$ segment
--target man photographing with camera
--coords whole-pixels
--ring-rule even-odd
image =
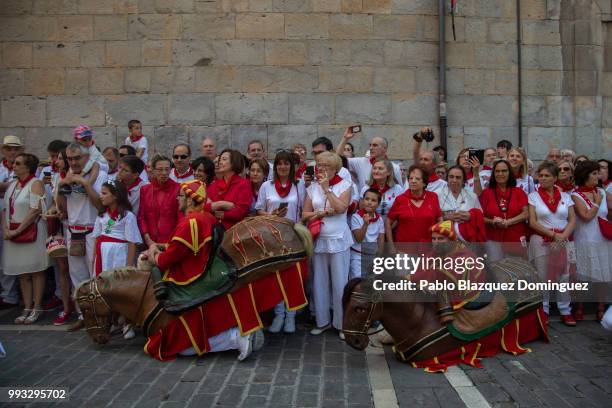
[[[425,127],[413,135],[414,142],[413,147],[413,159],[415,164],[417,164],[425,170],[429,175],[426,190],[428,191],[435,192],[445,186],[446,182],[438,177],[435,172],[435,168],[441,161],[440,157],[433,150],[421,150],[422,141],[430,142],[434,140],[433,129]]]
[[[361,191],[369,182],[372,170],[372,165],[379,159],[383,160],[387,158],[388,141],[384,137],[374,136],[369,143],[370,157],[360,157],[348,158],[348,166],[350,171],[355,174],[357,178],[358,190]],[[345,129],[343,137],[336,149],[338,156],[343,154],[346,143],[362,131],[361,125],[354,125]],[[403,184],[399,165],[393,162],[393,170],[395,179],[398,184]]]

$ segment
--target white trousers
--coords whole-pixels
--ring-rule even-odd
[[[76,257],[68,255],[69,274],[70,276],[73,288],[77,288],[79,284],[90,279],[94,276],[92,261],[95,242],[95,239],[91,238],[91,233],[86,236],[86,256],[80,257]],[[67,244],[68,248],[70,248],[71,238],[71,232],[68,233]],[[80,312],[77,301],[75,302],[76,310]]]
[[[14,304],[19,304],[19,300],[20,301],[17,289],[17,277],[12,275],[5,275],[1,268],[1,263],[0,265],[0,298],[6,302]],[[0,256],[1,258],[2,251],[3,239],[0,239]]]
[[[318,328],[330,324],[330,304],[333,308],[333,325],[336,329],[341,330],[343,318],[342,301],[343,290],[348,280],[350,261],[350,249],[337,253],[315,253],[313,256],[313,295],[315,306],[315,313]]]
[[[353,251],[352,252],[349,248],[350,254],[350,268],[349,275],[348,279],[350,280],[356,278],[360,278],[362,277],[361,254]]]
[[[566,291],[567,292],[557,292],[557,306],[561,315],[571,315],[571,306],[570,308],[571,298],[570,293]],[[547,281],[547,274],[548,256],[539,256],[534,259],[535,265],[541,280],[543,282]],[[558,276],[558,282],[563,283],[569,282],[569,262],[566,266],[566,270]],[[549,314],[549,301],[550,295],[548,291],[543,291],[543,307],[546,314]]]
[[[209,338],[209,344],[211,348],[209,352],[218,352],[237,349],[239,348],[238,339],[240,337],[240,333],[237,327],[233,327],[215,336]],[[193,347],[189,347],[178,354],[185,356],[192,356],[197,354]]]
[[[275,315],[289,316],[293,316],[293,318],[296,314],[296,311],[289,311],[286,309],[285,302],[281,300],[274,308]]]

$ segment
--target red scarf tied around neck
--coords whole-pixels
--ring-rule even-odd
[[[583,199],[587,204],[589,207],[593,207],[593,204],[584,193],[594,192],[596,189],[596,187],[592,187],[580,186],[575,189],[575,190]]]
[[[559,181],[557,181],[555,185],[561,189],[561,191],[566,192],[571,192],[574,188],[575,187],[573,183],[571,182],[564,183]]]
[[[559,204],[561,200],[561,191],[557,188],[553,187],[553,192],[552,196],[542,188],[538,189],[538,193],[542,200],[548,208],[552,213],[556,213]]]
[[[329,182],[330,187],[331,187],[337,184],[343,180],[341,177],[336,174],[337,175],[334,175]]]
[[[370,218],[370,223],[373,223],[377,221],[380,217],[380,215],[375,212],[372,218]],[[366,213],[365,209],[361,209],[356,213],[362,218],[363,218]]]
[[[288,196],[290,192],[292,187],[292,183],[288,181],[286,185],[287,186],[282,186],[281,182],[277,179],[274,183],[274,186],[277,193],[281,198],[284,198]]]
[[[379,191],[380,195],[382,196],[391,188],[386,184],[382,186],[379,186],[378,183],[375,182],[369,187],[378,191]]]

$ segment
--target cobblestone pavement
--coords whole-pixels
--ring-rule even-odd
[[[15,326],[0,326],[0,337],[8,353],[7,359],[0,359],[0,386],[61,386],[70,388],[70,401],[55,406],[118,407],[207,407],[211,406],[254,407],[378,407],[397,406],[393,400],[374,401],[371,379],[377,376],[368,362],[365,353],[354,351],[340,341],[334,332],[315,337],[302,330],[294,335],[268,335],[265,348],[241,364],[236,361],[237,352],[214,354],[200,358],[181,358],[171,363],[160,363],[145,356],[142,350],[144,339],[125,340],[115,337],[108,345],[101,347],[92,344],[84,331],[73,333],[49,330],[48,326],[34,331],[18,331]],[[612,399],[612,336],[594,322],[581,322],[577,328],[568,328],[557,322],[550,322],[551,344],[536,342],[528,345],[535,352],[518,356],[504,354],[483,361],[483,370],[464,366],[458,371],[469,384],[457,387],[448,375],[427,373],[396,361],[389,349],[386,358],[396,399],[400,407],[422,406],[427,407],[536,407],[551,406],[610,407]],[[465,389],[475,391],[482,400],[465,400]],[[29,405],[36,407],[46,406],[43,402]],[[14,403],[8,407],[20,406]]]
[[[483,369],[461,366],[473,384],[491,407],[587,407],[612,407],[612,334],[604,331],[597,322],[579,322],[577,327],[569,328],[556,321],[551,321],[549,325],[550,343],[534,342],[527,345],[534,352],[516,356],[501,353],[495,357],[482,360]],[[464,402],[450,384],[446,376],[438,374],[427,374],[398,362],[388,349],[387,356],[394,387],[400,407],[465,407]]]

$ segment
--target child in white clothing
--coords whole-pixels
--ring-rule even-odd
[[[125,144],[133,147],[136,151],[136,156],[140,158],[146,166],[148,162],[148,143],[147,138],[143,135],[142,130],[142,125],[140,121],[134,119],[128,122],[128,127],[130,134],[125,140]]]
[[[136,216],[131,211],[127,190],[121,182],[114,180],[102,184],[100,196],[101,202],[105,209],[103,213],[97,217],[92,235],[96,240],[93,258],[96,277],[103,271],[116,268],[136,265],[136,255],[137,245],[142,243],[142,238],[138,228]],[[124,338],[128,339],[133,338],[135,334],[131,326],[126,323],[123,327]]]
[[[383,249],[385,233],[384,227],[384,223],[381,216],[375,212],[381,201],[381,193],[376,189],[367,189],[364,194],[361,205],[362,209],[352,215],[351,220],[351,229],[355,242],[351,248],[349,280],[355,278],[362,277],[362,255],[371,256],[382,253]],[[369,245],[363,245],[360,243],[369,243]],[[377,242],[377,245],[372,244]]]

